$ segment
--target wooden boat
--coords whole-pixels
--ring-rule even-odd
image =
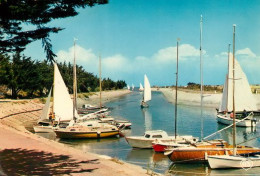
[[[151,89],[149,81],[145,73],[144,78],[144,92],[143,99],[141,103],[141,108],[148,108],[149,106],[147,102],[151,100]]]
[[[105,124],[101,124],[89,125],[90,123],[87,124],[74,124],[73,126],[69,126],[65,128],[61,128],[53,131],[56,133],[57,137],[62,138],[78,139],[81,138],[102,138],[111,137],[115,136],[119,134],[119,131],[117,127],[115,126]]]
[[[176,148],[172,148],[166,149],[165,153],[163,154],[167,155],[170,160],[177,163],[179,162],[183,163],[190,162],[206,162],[208,158],[209,155],[223,155],[227,154],[232,155],[233,153],[233,145],[229,145],[226,141],[222,140],[212,140],[210,141],[206,141],[198,143],[193,144],[187,147]],[[237,149],[237,154],[242,154],[260,152],[260,148],[256,148],[245,146],[238,146]]]
[[[234,65],[236,69],[235,80],[236,85],[234,94],[232,90],[233,86],[233,77],[232,73],[233,65],[233,61],[231,57],[229,57],[230,53],[230,47],[228,50],[228,71],[224,85],[221,103],[218,109],[217,116],[217,121],[222,124],[229,125],[233,123],[232,113],[233,101],[232,102],[233,93],[236,98],[236,119],[237,121],[242,119],[243,118],[247,118],[247,119],[243,121],[236,124],[237,126],[244,127],[252,127],[256,126],[259,121],[254,118],[254,116],[259,115],[259,111],[257,107],[257,103],[254,97],[253,97],[251,89],[248,81],[246,76],[241,67],[238,61],[234,58]],[[250,117],[247,117],[250,113],[252,113]]]

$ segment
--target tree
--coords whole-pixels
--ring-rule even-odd
[[[55,55],[56,56],[52,50],[52,45],[49,36],[50,33],[56,33],[62,30],[60,27],[47,27],[47,24],[53,20],[63,18],[75,16],[79,13],[75,10],[79,8],[84,8],[87,6],[93,7],[96,4],[104,4],[108,3],[108,0],[0,0],[0,54],[3,54],[23,51],[28,44],[36,40],[42,39],[42,45],[46,54],[47,60],[54,60]],[[25,27],[29,26],[30,30],[26,30]]]

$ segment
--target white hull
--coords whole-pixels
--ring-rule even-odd
[[[134,148],[152,148],[152,141],[153,143],[154,139],[139,139],[127,138],[126,136],[126,139],[130,146],[132,146]]]
[[[260,155],[253,156],[247,157],[237,156],[221,155],[217,155],[215,156],[208,156],[208,160],[209,164],[212,169],[219,169],[236,168],[244,168],[259,167],[260,165]]]
[[[231,119],[231,118],[224,115],[218,114],[217,117],[217,121],[220,123],[224,124],[229,125],[233,124],[233,119]],[[236,126],[243,127],[255,127],[258,122],[250,120],[251,119],[247,119],[241,122],[236,123]],[[236,121],[240,121],[238,120],[236,119]]]
[[[53,127],[51,126],[35,126],[33,127],[35,132],[38,133],[44,133],[53,132]]]

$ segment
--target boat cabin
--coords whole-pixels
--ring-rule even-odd
[[[157,139],[164,138],[168,138],[168,134],[164,131],[160,130],[154,130],[152,131],[146,131],[144,135],[145,138],[150,139]]]

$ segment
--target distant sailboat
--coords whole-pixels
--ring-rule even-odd
[[[253,152],[255,153],[249,152],[242,155],[241,156],[237,155],[236,134],[236,113],[234,113],[234,116],[232,120],[233,122],[233,152],[232,154],[220,155],[212,155],[208,156],[208,160],[209,164],[212,169],[217,169],[236,168],[244,168],[259,167],[260,165],[260,152]],[[238,72],[238,76],[242,76],[240,67],[236,61],[235,60],[235,55],[234,57],[235,51],[235,43],[234,45],[235,37],[235,26],[234,24],[233,43],[233,54],[232,75],[232,81],[229,82],[232,83],[231,89],[233,94],[232,99],[232,106],[233,112],[236,112],[237,105],[235,103],[236,94],[235,91],[235,84],[237,87],[237,83],[239,84],[238,80],[236,79],[235,72],[237,76],[237,70]],[[239,109],[239,104],[238,107]]]
[[[127,89],[130,90],[130,86],[128,85],[127,84]]]
[[[149,81],[145,73],[144,78],[144,90],[143,99],[141,103],[141,108],[146,108],[150,106],[146,103],[151,100],[151,89]]]
[[[234,62],[236,70],[236,78],[235,76],[236,83],[235,92],[234,96],[236,97],[236,109],[237,121],[246,118],[248,118],[243,121],[239,122],[235,125],[245,127],[257,126],[255,125],[259,122],[257,120],[253,118],[253,113],[249,112],[253,112],[256,114],[260,112],[257,109],[257,105],[256,101],[253,96],[251,89],[246,76],[237,60],[235,59],[234,58]],[[232,71],[233,63],[232,58],[229,57],[229,50],[228,52],[228,73],[227,73],[225,82],[223,90],[222,98],[220,106],[218,110],[217,118],[218,122],[228,125],[232,124],[233,122],[233,118],[229,116],[233,115],[232,111],[233,103],[232,101],[233,93],[232,89],[233,85],[233,78]]]
[[[133,83],[132,85],[132,90],[133,92],[135,87]]]
[[[143,91],[144,89],[141,83],[140,82],[140,86],[139,91]]]

